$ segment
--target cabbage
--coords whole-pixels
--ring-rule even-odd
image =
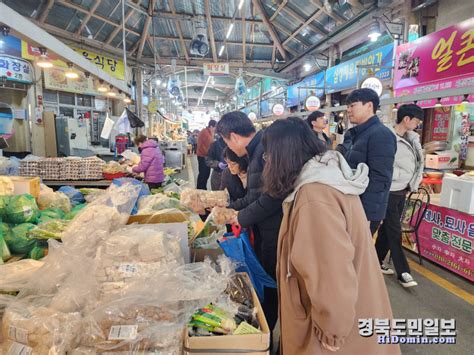
[[[33,196],[27,194],[21,195],[11,196],[8,204],[5,210],[5,220],[13,224],[30,223],[35,223],[39,216],[39,210],[36,201]]]
[[[4,234],[4,238],[11,252],[15,254],[28,254],[33,248],[37,246],[37,241],[28,239],[27,235],[29,230],[35,228],[35,224],[27,223],[15,225],[7,234]]]

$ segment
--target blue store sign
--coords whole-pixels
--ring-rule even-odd
[[[33,69],[31,65],[28,61],[22,59],[9,56],[5,55],[0,55],[0,77],[5,77],[6,80],[13,81],[30,84],[33,82],[33,78],[32,73]]]
[[[301,81],[288,87],[287,90],[287,99],[286,106],[289,107],[293,106],[298,105],[298,99],[303,106],[305,99],[309,96],[315,95],[321,97],[324,93],[324,89],[316,89],[317,87],[320,88],[324,87],[324,80],[325,72],[323,71],[310,76],[305,78]],[[310,88],[308,89],[302,89],[304,88]]]
[[[342,91],[348,89],[355,89],[357,85],[357,75],[358,75],[360,83],[367,75],[368,68],[360,68],[357,72],[357,65],[363,65],[386,66],[390,67],[393,66],[393,44],[391,43],[384,46],[336,66],[330,68],[326,70],[326,82],[325,87],[328,94]],[[375,76],[382,80],[392,79],[392,70],[389,68],[385,68],[378,70],[374,66]]]

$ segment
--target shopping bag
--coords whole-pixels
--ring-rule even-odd
[[[100,136],[103,139],[109,139],[111,133],[114,127],[115,123],[109,116],[109,115],[107,112],[103,128]]]
[[[264,287],[271,288],[276,288],[276,282],[266,272],[258,260],[256,255],[250,243],[247,232],[242,232],[236,237],[231,234],[225,234],[225,238],[219,242],[220,247],[222,248],[226,256],[238,263],[237,272],[246,272],[250,278],[260,301],[263,301],[264,297]]]

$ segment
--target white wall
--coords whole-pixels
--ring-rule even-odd
[[[470,0],[440,0],[438,3],[438,10],[436,22],[436,29],[437,31],[468,19],[474,17],[474,1]]]

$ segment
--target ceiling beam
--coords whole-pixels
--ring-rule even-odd
[[[274,44],[270,43],[257,43],[249,42],[245,45],[252,47],[261,47],[272,48]],[[242,46],[242,42],[238,41],[215,41],[216,44],[224,44],[224,43],[232,45]],[[167,40],[171,41],[176,40],[176,37],[168,36],[150,36],[153,38],[157,40]],[[186,42],[188,42],[192,41],[192,38],[187,37],[182,39]]]
[[[301,32],[301,31],[323,13],[322,12],[319,8],[314,14],[299,27],[283,42],[283,45],[285,45],[292,39]]]
[[[175,20],[176,29],[178,34],[181,47],[184,52],[185,57],[187,62],[189,62],[189,56],[187,50],[186,45],[184,41],[181,26],[179,20]],[[173,14],[176,14],[176,12],[174,4],[174,0],[169,0],[169,6]]]
[[[324,5],[318,0],[310,0],[311,3],[317,7],[328,16],[332,18],[338,25],[345,22],[346,20],[334,12],[330,11],[327,11]]]
[[[87,14],[90,12],[87,9],[74,3],[71,3],[64,0],[56,0],[56,3],[83,13]],[[103,16],[93,13],[92,16],[98,19],[115,27],[117,27],[121,28],[120,24],[113,21]],[[133,29],[129,28],[126,28],[126,32],[127,31],[137,36],[141,36],[141,33],[138,32]]]
[[[76,30],[75,34],[81,34],[90,19],[93,15],[93,14],[101,3],[102,0],[96,0],[94,4],[91,8],[89,12],[87,14],[85,18],[81,20],[81,24],[79,28]]]
[[[134,12],[134,10],[130,9],[128,13],[126,14],[125,19],[122,19],[122,21],[119,27],[116,27],[108,37],[105,42],[106,44],[110,44],[118,33],[122,30],[124,24],[125,26],[127,22],[131,16]]]
[[[41,15],[40,19],[39,20],[40,23],[44,23],[50,11],[54,4],[54,0],[48,0],[46,7]]]
[[[285,50],[280,41],[277,34],[269,21],[264,9],[260,0],[251,0],[254,5],[257,11],[262,18],[273,40],[284,60],[288,59],[287,58],[287,55]]]
[[[217,53],[216,48],[214,34],[212,21],[210,5],[209,4],[209,0],[205,0],[205,9],[206,15],[207,25],[209,32],[209,36],[211,41],[211,45],[212,55],[214,63],[217,63],[218,61]]]
[[[283,0],[280,4],[277,9],[272,15],[269,20],[272,21],[276,18],[281,11],[286,5],[288,2],[288,0]]]
[[[148,13],[147,13],[142,33],[142,37],[141,37],[139,42],[137,55],[137,59],[141,59],[143,51],[145,43],[149,36],[148,35],[150,24],[150,23],[153,19],[154,0],[150,0],[149,4]],[[154,50],[154,45],[152,48],[153,52]],[[155,56],[155,53],[152,54]]]
[[[301,23],[303,24],[306,23],[306,20],[292,9],[290,7],[286,7],[282,10],[285,12]],[[309,23],[308,24],[307,26],[314,32],[318,33],[322,35],[327,35],[328,32],[325,31]]]
[[[281,25],[276,22],[274,22],[274,26],[281,32],[287,36],[289,37],[292,33],[290,32],[285,28]],[[310,45],[310,44],[296,37],[295,37],[291,39],[297,42],[302,46],[306,48],[311,46]],[[299,54],[292,49],[287,46],[286,48],[293,54]]]

